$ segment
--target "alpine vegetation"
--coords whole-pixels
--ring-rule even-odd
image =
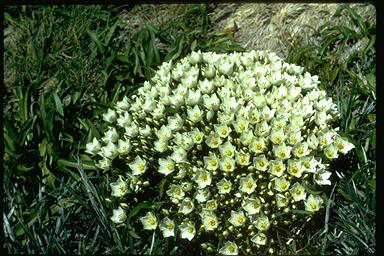
[[[111,196],[119,203],[132,206],[132,197],[141,195],[148,190],[157,191],[155,196],[140,199],[162,201],[161,209],[150,209],[138,220],[143,229],[159,233],[165,238],[192,240],[200,241],[201,248],[227,255],[235,255],[253,252],[270,247],[272,233],[277,225],[292,225],[295,215],[287,215],[282,221],[276,214],[299,210],[313,213],[325,208],[323,198],[307,189],[309,185],[318,189],[331,184],[329,163],[341,154],[345,154],[355,146],[337,133],[338,128],[334,125],[338,115],[336,106],[323,90],[319,89],[318,76],[312,76],[301,67],[283,62],[276,54],[264,51],[224,54],[197,51],[177,62],[163,63],[150,81],[145,82],[136,95],[125,97],[102,116],[110,126],[100,141],[95,138],[86,147],[86,151],[93,156],[99,168],[106,171],[119,168],[120,174],[111,185]],[[112,221],[118,224],[127,221],[126,207],[119,207],[113,211]]]

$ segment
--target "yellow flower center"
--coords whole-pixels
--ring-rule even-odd
[[[248,189],[252,189],[254,185],[252,181],[247,181],[246,186]]]
[[[235,247],[231,245],[231,246],[228,247],[228,251],[231,253],[234,253],[236,249],[235,248]]]
[[[243,216],[239,216],[237,217],[237,221],[239,224],[243,224],[245,220]]]
[[[144,171],[145,168],[145,164],[144,163],[140,163],[138,166],[138,167],[140,171]]]
[[[216,225],[216,220],[215,219],[211,219],[209,222],[209,224],[211,227],[215,227]]]
[[[208,180],[208,175],[206,173],[202,173],[200,176],[200,180],[204,182]]]
[[[174,226],[172,223],[170,223],[166,225],[167,229],[172,230]]]

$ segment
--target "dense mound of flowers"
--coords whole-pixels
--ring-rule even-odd
[[[136,95],[125,97],[102,116],[110,127],[99,142],[96,138],[86,146],[86,151],[96,159],[98,168],[109,170],[115,161],[122,161],[126,166],[126,172],[111,184],[112,197],[122,199],[149,189],[158,189],[163,204],[160,211],[150,210],[139,219],[144,230],[160,230],[163,237],[176,237],[189,240],[197,239],[207,233],[211,234],[212,241],[201,241],[201,247],[227,255],[235,255],[241,252],[253,252],[269,243],[268,233],[281,221],[275,216],[279,212],[288,212],[293,209],[315,212],[322,208],[324,203],[321,197],[307,189],[307,184],[321,186],[330,184],[329,161],[349,151],[354,146],[339,135],[330,124],[337,116],[337,109],[331,98],[327,98],[325,91],[318,88],[318,76],[312,76],[301,67],[286,63],[273,53],[261,51],[253,51],[246,53],[219,54],[211,52],[195,52],[176,63],[163,63],[152,79],[139,89]],[[111,219],[116,223],[125,223],[127,216],[125,207],[117,207]],[[213,241],[221,243],[213,245]]]

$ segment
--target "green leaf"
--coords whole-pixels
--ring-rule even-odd
[[[340,188],[337,189],[337,190],[339,194],[343,196],[346,200],[351,201],[352,201],[352,197],[346,192],[342,189]]]
[[[53,96],[56,109],[56,110],[60,115],[64,117],[63,105],[59,97],[56,92],[52,92],[52,94]]]
[[[98,49],[102,55],[103,53],[104,55],[104,48],[100,42],[100,41],[96,33],[89,30],[87,30],[87,32],[93,42],[97,45]]]
[[[154,204],[151,202],[141,202],[130,211],[127,216],[128,218],[129,219],[135,216],[143,209],[147,209],[152,208],[150,207]]]
[[[74,168],[79,168],[79,164],[76,162],[69,161],[64,159],[59,159],[57,162],[59,167],[64,167],[62,166]],[[97,170],[97,167],[95,165],[88,163],[84,163],[83,161],[82,165],[83,169],[88,170]]]
[[[119,20],[118,19],[110,29],[109,29],[104,41],[104,45],[107,47],[108,46],[113,35],[118,25]]]

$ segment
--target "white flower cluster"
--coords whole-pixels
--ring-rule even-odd
[[[240,249],[247,253],[268,243],[268,231],[279,223],[275,213],[298,209],[315,212],[323,206],[323,200],[319,195],[311,194],[305,184],[319,186],[331,184],[330,179],[329,160],[337,158],[339,153],[345,154],[354,147],[331,127],[330,122],[337,114],[336,106],[318,86],[318,76],[312,76],[301,67],[283,62],[276,54],[262,51],[252,51],[248,53],[219,54],[211,52],[194,52],[177,63],[164,63],[150,82],[145,82],[136,95],[119,102],[102,117],[111,125],[100,142],[96,139],[86,145],[86,151],[99,159],[97,165],[100,169],[109,170],[115,158],[126,163],[130,171],[111,185],[113,197],[121,198],[130,193],[136,193],[149,185],[153,188],[159,184],[151,184],[152,180],[164,180],[167,202],[159,213],[149,212],[140,220],[145,230],[159,229],[164,237],[178,236],[182,239],[195,239],[205,232],[211,232],[215,238],[223,238],[227,241],[217,249],[207,243],[202,243],[202,248],[228,255],[236,255]],[[121,207],[114,211],[112,220],[117,223],[125,222],[124,211]]]

